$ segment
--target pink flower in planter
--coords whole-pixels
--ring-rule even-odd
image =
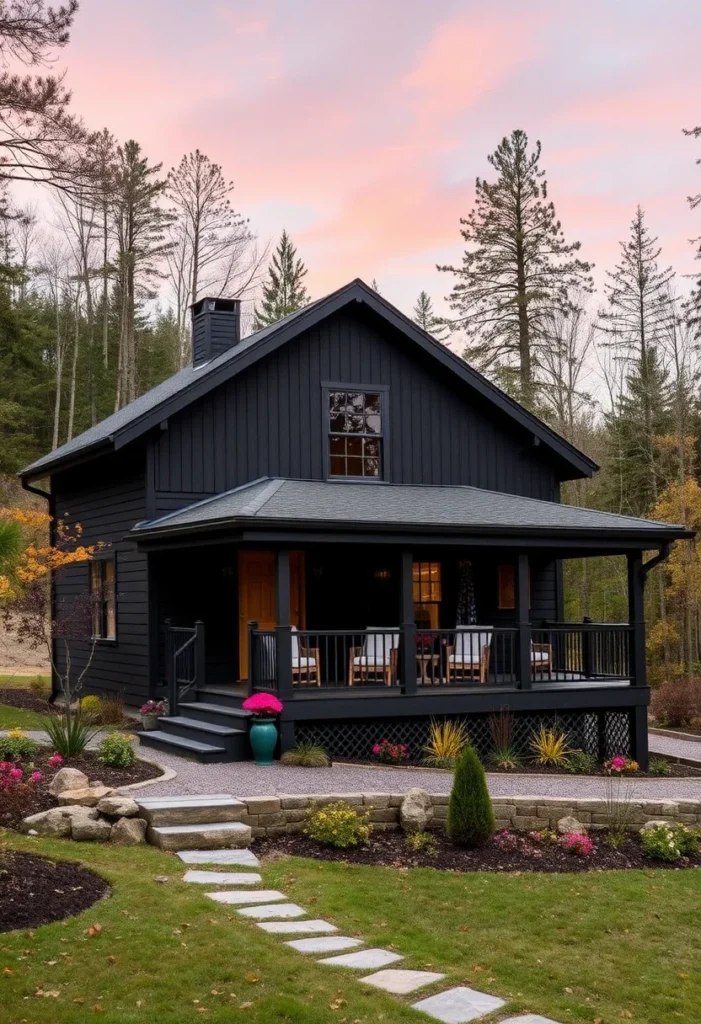
[[[54,753],[48,760],[48,764],[54,767],[60,765],[64,760],[63,756],[58,753]]]
[[[283,709],[283,705],[275,695],[264,692],[260,692],[250,696],[243,701],[242,708],[249,711],[256,717],[272,716],[280,714]]]
[[[40,771],[34,771],[30,777],[32,783],[37,783],[41,781],[42,775]]]

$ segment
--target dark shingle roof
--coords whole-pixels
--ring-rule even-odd
[[[589,476],[597,467],[594,462],[417,325],[361,281],[356,279],[338,290],[306,306],[280,321],[250,336],[209,362],[195,368],[188,366],[93,427],[25,468],[20,475],[24,478],[33,478],[111,446],[120,447],[244,369],[305,329],[351,302],[361,302],[429,354],[467,385],[494,405],[499,411],[529,433],[573,469],[572,476]]]
[[[262,526],[278,523],[296,527],[322,526],[447,529],[475,532],[510,531],[579,534],[583,533],[646,536],[664,541],[692,535],[685,527],[465,486],[415,486],[327,481],[262,479],[151,521],[138,524],[132,532],[142,536],[180,532],[252,521]]]

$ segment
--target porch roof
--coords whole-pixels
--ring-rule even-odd
[[[140,522],[130,533],[138,540],[230,527],[243,528],[334,531],[345,527],[360,531],[441,534],[491,535],[564,539],[639,541],[642,547],[657,548],[674,540],[694,537],[694,532],[687,527],[464,486],[415,486],[366,482],[322,481],[263,478],[150,521]]]

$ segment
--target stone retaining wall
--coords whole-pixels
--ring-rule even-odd
[[[393,829],[399,826],[399,809],[406,794],[368,792],[364,793],[319,794],[240,798],[247,806],[247,813],[240,820],[251,827],[253,838],[302,831],[307,809],[311,804],[322,806],[335,801],[343,801],[356,807],[370,810],[370,819],[376,829]],[[590,829],[603,828],[608,822],[605,800],[533,797],[493,797],[494,810],[498,829],[530,830],[556,827],[558,820],[566,816],[573,816]],[[701,800],[633,800],[630,827],[637,829],[648,821],[661,819],[701,826]],[[447,814],[449,795],[429,794],[433,809],[432,828],[443,827]]]

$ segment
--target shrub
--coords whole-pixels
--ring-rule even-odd
[[[119,725],[123,723],[125,719],[124,702],[122,696],[114,696],[107,697],[102,697],[99,715],[99,720],[102,725]]]
[[[562,844],[566,852],[584,858],[591,856],[594,850],[594,846],[590,837],[584,834],[570,833],[563,836]]]
[[[98,730],[92,728],[92,724],[83,717],[82,712],[74,713],[48,717],[43,720],[43,725],[50,738],[50,745],[55,752],[66,758],[79,756]]]
[[[310,807],[307,811],[307,823],[303,833],[321,844],[343,849],[368,842],[372,829],[369,812],[359,813],[351,806],[344,801],[331,802],[323,808]]]
[[[402,744],[394,744],[383,738],[380,742],[375,744],[372,749],[372,754],[384,763],[393,764],[400,764],[408,760],[408,751],[406,746]]]
[[[453,769],[463,750],[469,742],[469,738],[464,721],[448,720],[441,722],[432,720],[430,724],[428,742],[423,748],[424,756],[423,761],[429,767]]]
[[[414,852],[423,853],[429,857],[433,857],[437,856],[437,846],[435,838],[430,832],[416,832],[409,835],[406,840],[407,844]]]
[[[569,752],[564,766],[568,772],[579,774],[591,774],[595,773],[598,767],[598,763],[596,757],[592,754],[579,749],[576,749]]]
[[[487,762],[489,766],[503,770],[515,770],[522,766],[522,759],[510,744],[505,746],[496,748],[487,756]]]
[[[665,683],[652,693],[651,702],[651,713],[653,717],[659,724],[676,727],[691,724],[693,718],[701,715],[701,679],[680,679]]]
[[[474,748],[467,746],[462,753],[457,763],[450,796],[446,826],[449,837],[457,844],[470,848],[483,845],[495,831],[495,819],[487,787],[485,772]]]
[[[127,768],[132,766],[137,759],[132,744],[133,737],[125,733],[114,732],[100,742],[97,752],[97,759],[100,763],[113,768]]]
[[[46,696],[50,690],[50,683],[44,676],[36,675],[29,680],[28,685],[29,691],[38,696]]]
[[[284,752],[281,756],[280,763],[286,765],[305,767],[327,767],[331,764],[330,759],[322,746],[309,742],[297,743],[295,748]]]
[[[674,862],[684,856],[692,856],[699,852],[699,836],[697,831],[688,828],[682,824],[661,824],[653,827],[646,828],[641,831],[641,843],[644,854],[652,859]]]
[[[490,766],[504,770],[513,770],[521,766],[522,760],[513,743],[513,720],[508,708],[502,707],[498,713],[491,713],[488,717],[488,727],[494,747],[487,758],[487,762]]]
[[[651,775],[668,776],[672,773],[672,768],[669,762],[664,757],[651,757],[649,764],[649,771]]]
[[[560,836],[554,831],[548,828],[535,831],[529,833],[530,838],[537,842],[544,844],[554,844],[559,842]]]
[[[634,784],[627,778],[622,773],[610,777],[606,780],[605,807],[604,813],[606,826],[608,830],[606,841],[612,848],[619,849],[625,844],[628,832],[635,816],[635,807],[633,803],[634,791]]]
[[[538,765],[558,767],[563,765],[567,762],[570,752],[567,746],[567,734],[563,731],[557,732],[553,729],[546,729],[543,725],[533,736],[530,742],[530,746],[535,755],[535,760]]]
[[[80,706],[80,712],[86,721],[99,722],[101,712],[102,700],[100,696],[93,694],[89,694],[80,699],[79,708]]]
[[[19,761],[35,758],[40,749],[40,744],[26,735],[21,729],[12,729],[5,735],[0,737],[0,761]]]

